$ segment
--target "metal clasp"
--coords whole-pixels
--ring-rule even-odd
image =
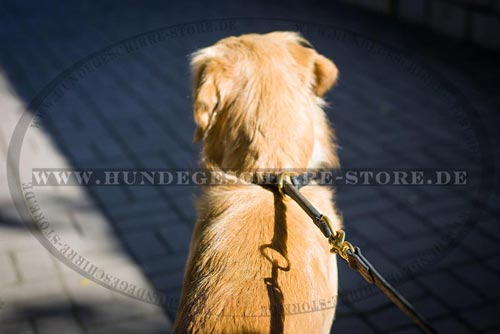
[[[343,230],[339,230],[329,238],[329,242],[332,247],[331,252],[334,253],[339,254],[343,259],[348,260],[348,256],[347,252],[349,249],[352,253],[353,252],[355,251],[354,247],[350,242],[346,241],[345,240],[346,235],[344,231]]]
[[[292,183],[291,178],[291,174],[287,172],[283,172],[278,175],[277,184],[278,190],[280,194],[284,200],[289,200],[290,198],[289,196],[285,194],[284,190],[284,186],[285,180],[290,183]]]
[[[323,215],[322,214],[319,221],[323,223],[328,227],[330,234],[329,238],[332,237],[336,236],[337,233],[334,227],[332,222],[331,221],[327,216]],[[325,236],[328,237],[328,235]]]

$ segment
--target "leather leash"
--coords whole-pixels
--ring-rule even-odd
[[[349,242],[345,240],[345,232],[342,230],[335,230],[329,218],[320,213],[298,190],[304,185],[303,180],[300,175],[292,175],[286,172],[281,174],[277,178],[277,186],[280,193],[284,199],[288,196],[294,200],[308,215],[325,236],[332,247],[331,252],[337,254],[348,262],[349,267],[355,269],[367,282],[376,286],[402,311],[413,320],[416,325],[425,333],[437,333],[431,326],[402,295],[395,290],[374,268],[367,259],[363,256],[359,247],[355,247]]]

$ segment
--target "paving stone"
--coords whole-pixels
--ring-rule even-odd
[[[441,240],[440,236],[430,233],[423,235],[419,235],[409,239],[404,239],[392,242],[388,244],[387,249],[395,258],[399,259],[403,263],[410,263],[415,260],[421,256],[430,252],[434,253],[434,248]]]
[[[93,187],[93,193],[101,203],[112,208],[115,207],[127,206],[132,200],[131,195],[128,191],[125,191],[119,186],[114,187],[110,186],[105,187],[101,187],[95,186],[97,187]]]
[[[462,279],[468,284],[473,287],[474,290],[482,294],[483,298],[486,298],[492,300],[496,300],[500,298],[500,292],[496,289],[491,289],[499,280],[498,274],[494,273],[486,269],[480,262],[475,264],[456,266],[453,270],[456,275]]]
[[[443,254],[444,258],[439,259],[437,265],[436,263],[436,268],[447,268],[462,267],[466,263],[471,263],[475,262],[474,257],[471,253],[464,250],[460,247],[456,247],[448,253]]]
[[[32,248],[33,243],[39,243],[24,224],[21,228],[21,226],[13,228],[7,228],[3,230],[0,236],[0,251],[4,252],[8,252],[10,251],[14,252],[18,250],[28,250]],[[20,222],[16,222],[16,223],[23,224]]]
[[[474,41],[480,45],[491,48],[496,49],[500,48],[500,43],[497,38],[492,36],[497,36],[500,32],[500,18],[496,15],[483,12],[472,13],[473,18],[472,19],[472,37]]]
[[[153,256],[157,256],[166,253],[167,251],[160,241],[157,235],[150,231],[145,231],[143,232],[135,232],[132,234],[126,236],[125,240],[128,246],[136,257],[143,260]]]
[[[439,333],[451,333],[468,334],[472,332],[471,328],[468,328],[462,324],[462,323],[451,317],[446,318],[434,321],[433,320],[433,325]]]
[[[498,273],[500,274],[500,254],[496,254],[498,255],[488,257],[487,261],[486,262],[490,267]]]
[[[399,239],[397,234],[380,222],[380,218],[379,220],[378,217],[371,216],[373,217],[367,217],[356,222],[352,222],[354,228],[359,231],[361,235],[374,243],[391,243]]]
[[[34,334],[35,332],[30,322],[26,321],[18,321],[20,322],[12,323],[0,323],[0,331],[4,334]]]
[[[369,317],[370,321],[382,332],[387,332],[394,328],[410,325],[412,321],[406,317],[397,307],[391,307],[377,312]]]
[[[81,230],[81,234],[86,238],[91,238],[95,236],[102,235],[108,235],[114,233],[112,227],[104,216],[100,214],[96,214],[96,212],[89,208],[89,210],[81,210],[74,212],[72,212],[72,216],[78,225]]]
[[[171,249],[175,252],[188,252],[191,239],[192,229],[185,225],[181,223],[170,223],[169,225],[161,229],[160,232],[162,236],[166,241]]]
[[[0,255],[0,268],[2,268],[2,273],[0,276],[0,284],[4,285],[8,285],[14,283],[19,280],[18,268],[16,268],[15,261],[11,253],[6,252],[2,252]]]
[[[122,332],[144,332],[147,327],[147,333],[167,333],[171,331],[173,324],[162,312],[153,313],[139,316],[131,319],[101,326],[91,327],[91,332],[97,334],[104,334]]]
[[[500,219],[493,217],[491,218],[481,219],[478,223],[477,228],[481,230],[486,234],[498,241],[500,241]]]
[[[155,305],[152,305],[142,301],[137,301],[127,297],[125,298],[105,304],[100,304],[94,305],[90,308],[82,309],[77,309],[78,316],[86,327],[99,327],[110,324],[118,324],[128,320],[129,319],[144,317],[151,313],[159,313],[159,307]]]
[[[57,245],[56,251],[52,254],[57,255],[63,253],[64,247],[69,246],[71,249],[80,254],[89,251],[99,251],[106,252],[112,249],[120,249],[122,245],[121,241],[116,239],[112,238],[112,234],[108,233],[100,233],[100,234],[84,237],[86,236],[75,235],[61,236],[61,241],[62,245]],[[69,251],[67,251],[67,255],[70,255]]]
[[[5,305],[0,312],[0,323],[5,322],[10,322],[22,320],[26,320],[26,318],[40,314],[51,312],[51,310],[56,309],[59,311],[67,311],[71,309],[71,304],[60,283],[57,279],[48,279],[17,285],[4,290],[2,294],[2,299]]]
[[[168,214],[170,210],[170,206],[163,198],[159,197],[155,197],[150,199],[137,201],[132,201],[126,205],[116,206],[111,208],[110,213],[115,220],[119,221],[125,221],[130,218],[131,219],[147,217],[151,213],[157,214],[158,212]]]
[[[413,22],[420,23],[424,23],[426,18],[425,17],[425,0],[411,1],[413,0],[402,0],[397,4],[399,4],[398,9],[398,15],[404,19]]]
[[[459,307],[462,308],[470,306],[481,302],[480,298],[472,291],[468,290],[466,287],[451,276],[444,273],[437,274],[432,274],[419,278],[419,281],[430,290],[434,294],[440,298],[441,302],[445,303],[449,306]]]
[[[437,301],[428,297],[423,298],[418,300],[412,300],[412,303],[416,309],[420,311],[426,319],[432,319],[442,317],[448,315],[449,311],[446,307]]]
[[[406,327],[400,328],[394,330],[384,331],[384,333],[389,334],[413,334],[417,333],[418,329],[416,329],[415,325],[407,325]]]
[[[481,233],[473,229],[467,235],[464,239],[462,246],[473,254],[477,256],[481,256],[483,254],[492,254],[498,252],[500,248],[499,244],[487,238]]]
[[[99,303],[105,303],[111,301],[113,297],[111,291],[91,281],[87,278],[75,272],[66,272],[63,278],[65,287],[72,301],[77,305],[87,306]]]
[[[371,288],[373,295],[363,298],[361,297],[357,300],[353,300],[348,306],[357,314],[363,315],[366,314],[371,314],[379,309],[389,308],[392,306],[386,296],[376,289]],[[367,285],[360,285],[359,292],[363,292],[363,289],[370,287]]]
[[[331,333],[350,333],[348,332],[357,333],[374,333],[376,332],[372,329],[358,317],[350,317],[346,318],[337,318],[334,322]]]
[[[152,280],[153,284],[163,291],[169,291],[176,290],[180,291],[179,287],[182,287],[183,278],[184,274],[184,270],[176,270],[170,272],[152,276]]]
[[[430,198],[425,204],[418,208],[418,211],[421,215],[430,216],[430,219],[444,213],[447,214],[454,213],[458,214],[462,210],[466,209],[470,210],[473,206],[469,201],[461,197],[455,195],[449,194],[451,196],[443,197],[443,193],[439,194],[437,191],[429,192],[431,191],[426,191]],[[436,199],[441,199],[439,201]]]
[[[489,333],[487,334],[492,333],[490,334],[494,333],[498,333],[500,328],[498,327],[500,326],[496,325],[492,327],[487,329],[487,330],[484,331],[484,333]]]
[[[142,263],[142,268],[147,275],[153,275],[157,273],[166,272],[173,272],[184,271],[185,266],[187,262],[188,254],[187,252],[183,253],[177,253],[173,255],[162,255],[158,257],[153,259],[149,259]]]
[[[410,214],[406,210],[400,209],[395,210],[389,210],[379,213],[380,220],[394,227],[393,228],[407,237],[415,237],[422,233],[427,232],[427,229],[423,223],[417,218]]]
[[[118,227],[120,230],[127,231],[131,231],[139,229],[144,230],[146,229],[151,230],[158,229],[163,227],[171,222],[178,220],[178,218],[170,211],[166,210],[162,210],[157,212],[152,212],[143,216],[129,217],[131,218],[121,220]]]
[[[397,204],[389,200],[380,196],[375,198],[362,200],[356,203],[351,204],[351,206],[343,205],[340,209],[344,216],[346,221],[360,219],[364,216],[370,216],[371,214],[387,210],[387,211],[395,209],[396,205]]]
[[[55,261],[52,255],[39,244],[35,249],[27,251],[19,251],[15,253],[15,259],[22,281],[28,281],[44,279],[50,279],[56,277],[56,270]]]
[[[58,332],[61,333],[68,333],[75,334],[84,333],[84,331],[78,323],[75,318],[70,315],[72,314],[62,314],[60,315],[48,316],[40,318],[35,320],[35,326],[37,329],[37,333],[42,334],[50,334]]]

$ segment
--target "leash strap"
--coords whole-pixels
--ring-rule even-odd
[[[299,188],[304,185],[301,181],[301,179],[283,172],[278,176],[277,183],[280,194],[285,198],[288,196],[296,202],[309,216],[327,239],[332,246],[331,252],[337,254],[347,261],[349,266],[357,271],[367,282],[376,286],[401,310],[412,319],[417,326],[425,333],[437,333],[431,326],[400,293],[399,293],[378,273],[366,258],[362,255],[361,250],[345,240],[345,232],[341,230],[336,231],[328,217],[323,215],[299,192]]]

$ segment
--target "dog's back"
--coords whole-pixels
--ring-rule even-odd
[[[198,201],[199,218],[193,238],[180,307],[176,321],[176,333],[327,333],[331,325],[336,303],[337,277],[335,257],[329,254],[329,248],[322,235],[301,209],[293,202],[283,202],[279,195],[258,186],[220,187],[209,188]],[[311,186],[303,188],[302,193],[315,200],[315,205],[334,218],[329,189]]]

